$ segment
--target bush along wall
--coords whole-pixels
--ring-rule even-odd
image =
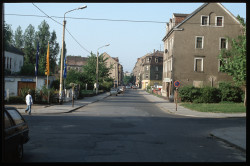
[[[236,102],[242,102],[244,98],[241,97],[244,97],[244,93],[239,87],[235,86],[234,87],[231,83],[225,82],[223,82],[219,84],[219,88],[221,92],[221,101]]]
[[[184,102],[204,103],[217,103],[226,101],[227,102],[242,102],[243,100],[244,94],[242,90],[239,87],[231,85],[231,83],[227,83],[225,82],[219,84],[219,88],[211,87],[209,87],[197,88],[193,86],[189,86],[181,87],[179,90],[179,96],[181,97],[181,101]]]

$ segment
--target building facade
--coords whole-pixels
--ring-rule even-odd
[[[106,62],[107,67],[111,67],[112,65],[112,70],[111,68],[110,73],[109,77],[114,79],[114,85],[115,87],[119,86],[123,84],[123,67],[119,62],[119,58],[117,57],[112,57],[108,54],[105,52],[101,55],[103,55],[104,59],[107,59]]]
[[[166,34],[163,39],[164,45],[163,72],[163,82],[162,95],[168,97],[172,96],[174,91],[173,83],[177,80],[180,81],[181,86],[192,85],[196,87],[209,86],[218,86],[219,82],[224,81],[231,81],[232,78],[219,70],[221,63],[218,58],[219,54],[222,49],[230,49],[231,47],[227,37],[235,38],[242,33],[242,26],[235,16],[228,11],[224,6],[219,3],[205,3],[192,13],[190,14],[173,14],[173,16],[166,28]]]
[[[149,54],[141,59],[142,60],[141,67],[141,71],[139,75],[141,76],[141,87],[144,91],[147,87],[148,86],[161,86],[162,84],[162,79],[163,61],[163,52],[161,51],[154,51],[154,53],[150,54]]]
[[[66,57],[67,61],[67,69],[68,71],[72,69],[76,70],[81,72],[82,71],[82,67],[85,65],[86,65],[88,57],[87,59],[87,57],[75,56],[68,56]]]
[[[7,46],[4,52],[4,58],[5,64],[4,69],[10,73],[8,74],[12,74],[20,72],[22,65],[23,67],[24,59],[24,53],[20,50],[12,46]]]

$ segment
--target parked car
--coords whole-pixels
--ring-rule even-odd
[[[133,84],[132,89],[138,89],[138,88],[135,84],[134,86]]]
[[[130,89],[132,87],[130,86],[126,86],[126,89]]]
[[[110,92],[110,96],[115,95],[117,96],[118,92],[118,89],[116,88],[111,88]]]
[[[123,93],[125,89],[124,86],[118,86],[118,94]]]
[[[5,107],[4,116],[4,123],[5,127],[4,132],[4,160],[7,161],[21,161],[23,157],[23,144],[27,143],[29,140],[29,130],[28,125],[24,118],[23,117],[15,107]]]

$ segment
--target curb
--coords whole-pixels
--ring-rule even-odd
[[[246,153],[246,149],[243,148],[229,141],[218,136],[213,135],[215,134],[210,133],[210,137],[211,136],[219,140],[220,140],[229,145],[236,148],[237,149],[238,149],[243,152]]]

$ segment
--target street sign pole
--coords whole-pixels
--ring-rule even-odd
[[[176,106],[176,112],[177,110],[178,96],[178,87],[180,86],[180,82],[179,81],[175,81],[174,84],[174,85],[176,88],[175,95],[174,95]]]

